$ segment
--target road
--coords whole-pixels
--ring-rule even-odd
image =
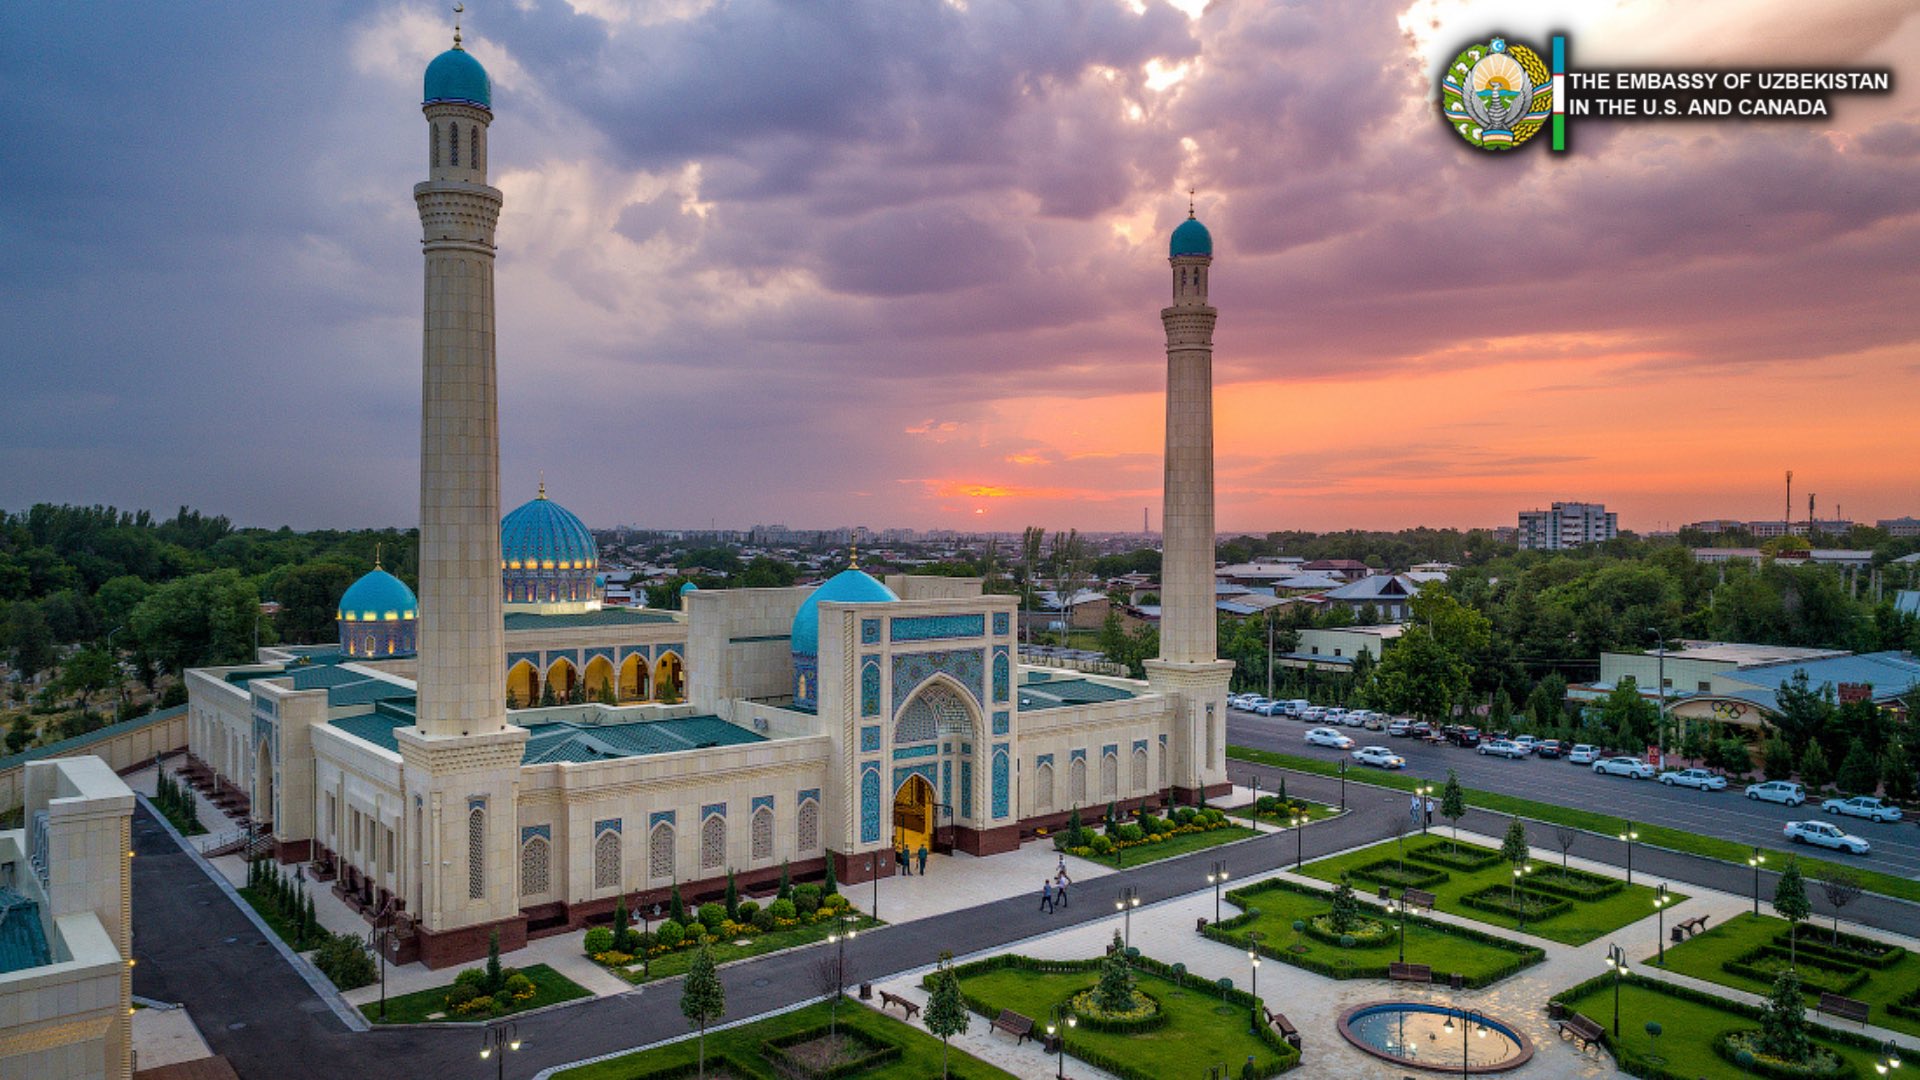
[[[1433,746],[1411,738],[1390,738],[1383,733],[1343,727],[1339,729],[1361,745],[1384,744],[1409,761],[1406,773],[1442,783],[1451,768],[1467,787],[1648,821],[1705,835],[1782,851],[1811,852],[1820,857],[1909,878],[1920,878],[1920,828],[1912,818],[1898,824],[1822,814],[1814,800],[1798,808],[1743,798],[1737,784],[1717,793],[1593,773],[1590,767],[1573,765],[1562,759],[1505,759],[1451,746]],[[1350,752],[1306,745],[1302,734],[1315,725],[1284,718],[1229,711],[1228,732],[1229,743],[1334,761],[1347,758]],[[1789,843],[1782,834],[1784,822],[1800,819],[1828,820],[1872,843],[1872,852],[1865,857]],[[1367,767],[1350,762],[1351,768],[1367,771]]]

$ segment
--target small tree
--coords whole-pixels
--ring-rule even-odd
[[[1842,792],[1865,795],[1873,794],[1879,787],[1879,762],[1867,747],[1865,741],[1855,737],[1850,743],[1849,748],[1841,763],[1837,779]]]
[[[1794,760],[1791,744],[1783,737],[1777,734],[1767,739],[1763,747],[1762,768],[1763,775],[1769,780],[1784,780],[1792,775]]]
[[[1853,871],[1843,869],[1834,872],[1820,882],[1821,889],[1825,898],[1833,910],[1833,943],[1838,946],[1838,923],[1843,909],[1857,899],[1863,891],[1863,882]]]
[[[776,899],[791,899],[792,887],[788,862],[783,860],[781,866],[781,871]]]
[[[1817,741],[1810,741],[1799,762],[1799,772],[1801,781],[1808,789],[1817,792],[1823,789],[1832,779],[1832,769],[1827,757]]]
[[[1394,814],[1390,820],[1390,830],[1395,839],[1397,846],[1397,864],[1404,872],[1404,839],[1411,829],[1413,825],[1412,819],[1406,815]]]
[[[1102,962],[1100,979],[1093,992],[1094,1003],[1103,1011],[1111,1015],[1125,1014],[1135,1006],[1135,978],[1127,959],[1125,947],[1121,936],[1116,931],[1112,944]]]
[[[1351,886],[1344,875],[1333,892],[1330,916],[1331,929],[1338,934],[1346,934],[1356,926],[1360,918],[1358,904]]]
[[[1571,848],[1578,839],[1579,831],[1571,826],[1560,825],[1554,828],[1554,836],[1556,845],[1562,851],[1563,859],[1563,878],[1568,872],[1568,856]]]
[[[821,999],[830,1003],[829,1037],[837,1037],[837,1008],[845,986],[840,950],[830,948],[812,965],[811,974],[814,986]]]
[[[1777,977],[1766,1003],[1759,1040],[1760,1047],[1767,1054],[1787,1062],[1800,1063],[1807,1059],[1812,1049],[1805,1020],[1800,979],[1790,967]]]
[[[486,979],[487,993],[491,995],[499,993],[504,986],[505,978],[500,959],[500,948],[498,931],[490,932],[486,965]]]
[[[669,919],[673,921],[684,925],[687,921],[685,907],[677,882],[672,885],[669,906]]]
[[[1905,745],[1899,742],[1892,742],[1881,759],[1880,770],[1886,796],[1891,799],[1904,801],[1912,798],[1916,788],[1916,776],[1912,760]]]
[[[1811,912],[1811,906],[1805,890],[1803,877],[1797,863],[1797,858],[1790,857],[1787,865],[1780,875],[1772,905],[1778,915],[1790,922],[1790,965],[1797,964],[1797,927],[1799,922],[1805,920]]]
[[[708,1024],[721,1018],[725,1012],[725,993],[716,971],[710,948],[703,944],[694,955],[684,980],[680,1008],[687,1021],[698,1028],[699,1038],[697,1063],[698,1075],[704,1079],[704,1033]]]
[[[616,952],[629,953],[630,919],[624,893],[617,897],[612,926],[613,941],[612,950]]]
[[[834,858],[830,855],[825,861],[825,875],[821,887],[822,897],[833,895],[838,892]]]
[[[1450,850],[1457,847],[1457,838],[1458,820],[1466,814],[1466,802],[1463,790],[1454,771],[1450,769],[1443,792],[1440,810],[1442,816],[1448,818],[1452,825],[1454,839],[1450,845]]]
[[[943,1041],[943,1080],[948,1076],[948,1041],[953,1035],[963,1034],[968,1030],[970,1019],[957,978],[949,966],[952,953],[942,952],[938,966],[931,979],[930,997],[926,1007],[925,1022],[930,1032]]]
[[[538,699],[539,707],[552,707],[561,703],[554,690],[552,683],[549,681],[544,684]]]
[[[1512,818],[1502,842],[1501,851],[1502,857],[1516,870],[1511,893],[1517,903],[1518,872],[1530,858],[1530,848],[1527,840],[1525,827],[1517,816]]]
[[[737,922],[739,911],[739,898],[736,880],[734,871],[730,868],[727,873],[724,901],[728,920]]]

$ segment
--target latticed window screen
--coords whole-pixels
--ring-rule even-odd
[[[798,814],[798,833],[797,838],[798,852],[802,854],[815,850],[819,845],[819,805],[817,800],[809,799],[801,803]]]
[[[596,839],[594,849],[594,885],[596,889],[616,888],[620,885],[621,873],[621,833],[608,829],[600,833]]]
[[[1069,796],[1072,803],[1076,807],[1086,802],[1087,796],[1087,788],[1086,767],[1084,758],[1078,758],[1073,760],[1070,767],[1070,785]]]
[[[1133,750],[1131,783],[1133,789],[1136,793],[1145,790],[1148,784],[1148,753],[1144,747],[1137,747]]]
[[[674,868],[674,847],[675,839],[673,826],[663,822],[652,828],[649,839],[649,876],[653,879],[665,879],[673,876]]]
[[[485,852],[486,844],[485,811],[479,806],[470,811],[467,824],[468,829],[467,846],[469,898],[477,900],[485,897]]]
[[[773,856],[773,814],[770,809],[763,807],[753,813],[751,828],[751,846],[752,858],[756,860],[769,859]]]
[[[701,839],[701,865],[703,869],[717,868],[723,865],[725,859],[726,837],[726,825],[725,818],[717,813],[707,817],[702,824]]]
[[[897,744],[930,741],[945,735],[965,735],[971,732],[970,716],[967,705],[959,693],[946,683],[934,683],[923,690],[903,709],[895,728],[894,739]]]
[[[1035,774],[1035,809],[1041,811],[1053,809],[1054,770],[1050,762],[1039,766]]]
[[[544,838],[534,837],[523,846],[521,854],[521,895],[532,896],[546,893],[549,888],[550,851],[548,842]]]
[[[1101,799],[1112,800],[1117,796],[1117,753],[1112,754],[1103,754],[1101,765]]]

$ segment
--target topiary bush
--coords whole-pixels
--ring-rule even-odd
[[[698,911],[698,918],[708,931],[717,930],[727,919],[727,912],[724,904],[716,902],[710,902],[701,905]]]
[[[659,928],[655,931],[655,935],[660,945],[667,948],[678,948],[686,938],[686,929],[679,923],[669,920],[662,923]]]
[[[583,946],[585,952],[588,956],[592,956],[611,951],[613,947],[613,933],[610,927],[594,927],[587,930],[584,937]]]
[[[776,899],[767,909],[775,920],[792,920],[798,917],[797,906],[793,899]]]

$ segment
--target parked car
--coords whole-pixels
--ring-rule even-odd
[[[1857,796],[1846,799],[1827,799],[1821,805],[1821,809],[1827,813],[1861,817],[1878,822],[1897,822],[1903,819],[1903,810],[1874,797]]]
[[[1477,748],[1477,753],[1481,755],[1492,755],[1501,756],[1510,760],[1526,757],[1528,752],[1514,741],[1500,739],[1496,739],[1480,743]]]
[[[1728,786],[1725,777],[1700,768],[1692,768],[1683,770],[1671,770],[1661,773],[1657,779],[1666,786],[1684,786],[1702,790],[1713,791],[1723,790]]]
[[[1284,703],[1288,706],[1286,715],[1296,718],[1300,718],[1302,713],[1312,707],[1311,702],[1306,699],[1293,699]]]
[[[1637,758],[1628,756],[1617,756],[1596,761],[1592,767],[1595,773],[1607,775],[1620,775],[1638,779],[1650,779],[1656,774],[1653,766]]]
[[[1599,748],[1590,744],[1575,744],[1567,755],[1567,760],[1571,763],[1578,765],[1592,764],[1602,758]]]
[[[1512,741],[1530,754],[1536,752],[1539,742],[1532,734],[1523,734],[1513,738]]]
[[[1272,717],[1285,715],[1286,702],[1268,700],[1252,710],[1260,715]]]
[[[1366,731],[1383,732],[1388,724],[1386,718],[1378,714],[1369,714],[1361,725]]]
[[[1353,748],[1353,740],[1329,727],[1307,728],[1306,740],[1308,746],[1330,746],[1337,750],[1349,750]]]
[[[1432,737],[1433,732],[1432,724],[1423,720],[1417,720],[1409,727],[1408,734],[1413,737],[1420,738]]]
[[[1805,802],[1806,796],[1803,788],[1797,783],[1777,780],[1750,785],[1743,790],[1749,799],[1781,803],[1791,807],[1797,807]]]
[[[1443,735],[1453,744],[1464,748],[1477,746],[1482,741],[1477,727],[1461,725],[1450,725],[1442,729]]]
[[[1558,759],[1568,749],[1557,739],[1546,739],[1535,743],[1534,753],[1537,757]]]
[[[1842,850],[1861,855],[1867,855],[1871,849],[1870,843],[1863,838],[1840,830],[1837,826],[1821,821],[1789,821],[1784,827],[1784,834],[1789,841]]]
[[[1327,707],[1323,711],[1319,722],[1330,725],[1344,725],[1346,721],[1347,710],[1340,707]]]
[[[1405,718],[1396,718],[1388,723],[1385,728],[1386,735],[1396,737],[1404,737],[1410,734],[1413,723]]]
[[[1323,719],[1327,711],[1324,707],[1310,706],[1296,712],[1295,717],[1307,722],[1318,722]]]
[[[1353,751],[1352,758],[1361,763],[1387,769],[1396,769],[1405,768],[1406,760],[1384,746],[1370,745]]]

